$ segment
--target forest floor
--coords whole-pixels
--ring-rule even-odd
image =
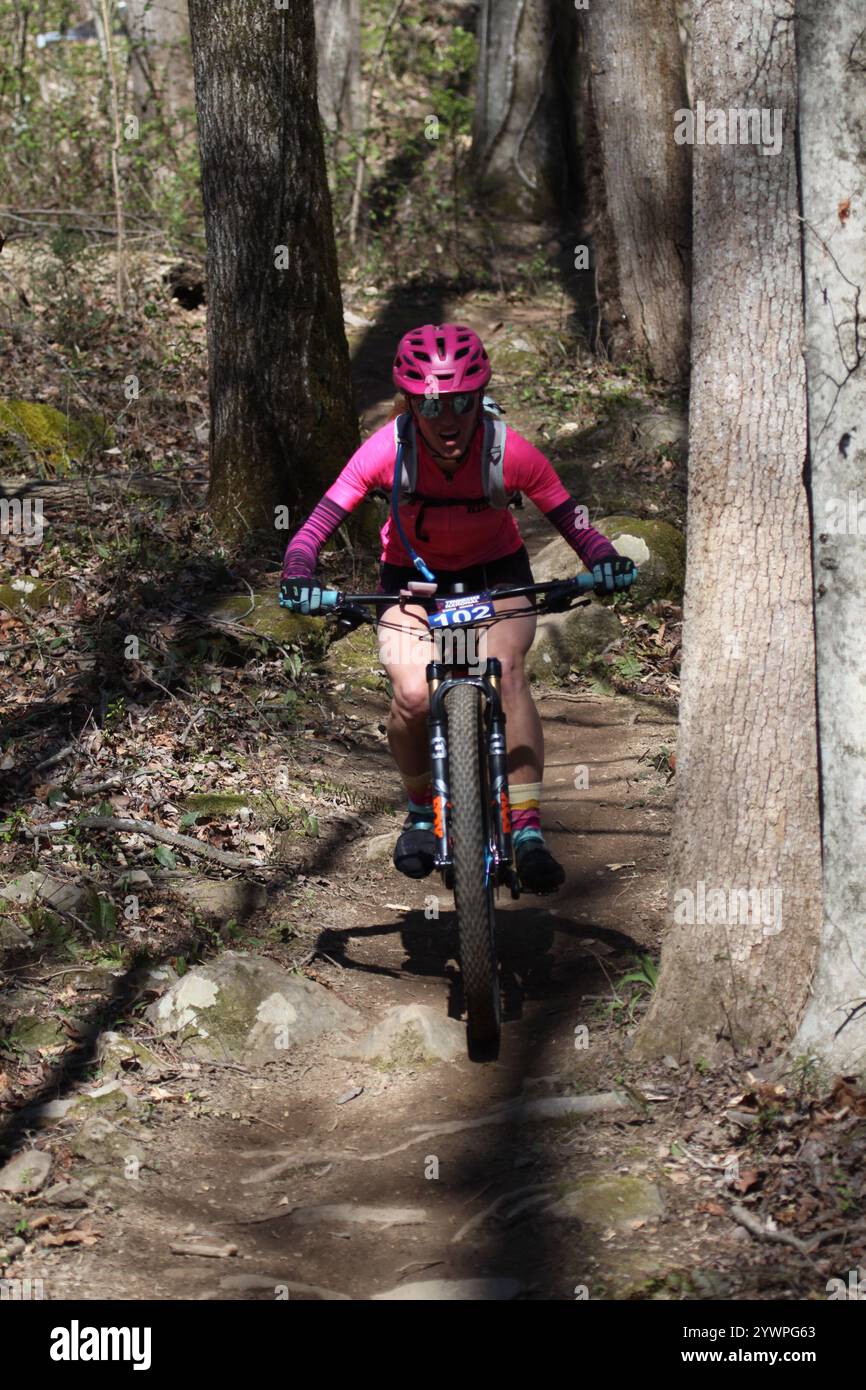
[[[861,1210],[866,1099],[843,1081],[819,1091],[805,1064],[781,1075],[768,1058],[741,1056],[714,1070],[699,1056],[635,1064],[629,1044],[651,994],[663,926],[675,739],[676,643],[652,642],[623,611],[624,637],[641,670],[615,666],[536,689],[546,737],[546,834],[568,877],[555,899],[501,902],[498,927],[505,1003],[503,1049],[497,1062],[434,1061],[410,1048],[373,1063],[348,1056],[344,1039],[333,1035],[262,1067],[193,1060],[147,1026],[142,967],[185,970],[228,949],[267,956],[375,1023],[392,1004],[422,1004],[446,1020],[460,1018],[459,979],[451,898],[433,881],[414,884],[393,872],[388,853],[400,820],[400,786],[382,734],[388,694],[362,643],[312,653],[201,612],[201,593],[273,584],[276,571],[217,554],[203,509],[203,310],[167,309],[155,258],[137,278],[161,352],[160,387],[125,424],[95,470],[117,490],[101,494],[91,472],[48,500],[49,544],[4,558],[6,572],[46,586],[44,605],[8,602],[0,610],[7,684],[0,872],[5,883],[31,869],[93,892],[97,916],[11,905],[0,920],[13,934],[0,960],[0,1153],[37,1149],[51,1158],[51,1186],[0,1199],[0,1274],[43,1279],[46,1298],[244,1299],[409,1296],[547,1299],[820,1299],[866,1257]],[[565,420],[582,429],[602,424],[621,395],[641,398],[641,384],[573,359],[561,298],[541,285],[525,296],[413,300],[347,291],[347,317],[365,434],[388,416],[387,366],[397,332],[411,319],[469,316],[501,351],[497,384],[515,427],[546,446]],[[95,342],[85,368],[29,320],[3,352],[14,393],[45,401],[82,388],[104,409],[111,376]],[[229,874],[136,834],[75,830],[75,808],[147,820],[258,859],[229,918],[211,919],[203,905],[206,884],[227,892]],[[628,493],[636,512],[682,521],[676,464],[662,455],[635,465]],[[123,1064],[118,1086],[89,1102],[82,1097],[113,1075],[96,1061],[98,1033],[108,1027],[143,1042],[156,1065]],[[614,1093],[621,1104],[584,1118],[538,1102]],[[245,798],[278,797],[287,787],[295,809],[260,822],[239,809]],[[124,921],[116,886],[131,871],[140,873],[141,920]],[[236,808],[181,814],[190,795],[236,796]],[[82,1110],[38,1107],[75,1098],[105,1121],[102,1132],[81,1124]],[[130,666],[116,652],[126,633],[140,634],[144,651]],[[157,495],[124,490],[147,460]],[[531,552],[550,538],[543,522],[526,517]],[[18,249],[10,274],[20,286],[32,267]],[[679,611],[670,604],[655,625],[678,631]],[[633,460],[613,459],[619,487]]]

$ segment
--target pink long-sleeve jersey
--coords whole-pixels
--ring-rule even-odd
[[[480,421],[465,459],[449,478],[442,472],[417,431],[417,465],[416,492],[424,499],[478,499],[478,509],[464,505],[428,507],[421,500],[400,504],[400,521],[408,538],[431,568],[453,571],[487,563],[515,552],[523,543],[512,511],[490,507],[484,501],[481,472],[483,433]],[[370,436],[352,457],[287,547],[282,572],[284,577],[307,577],[313,574],[319,551],[340,524],[371,490],[380,489],[391,495],[395,462],[395,431],[391,421]],[[567,491],[544,454],[509,426],[506,432],[503,470],[506,493],[522,492],[543,512],[588,567],[617,553],[609,540],[585,523],[585,512]],[[381,530],[381,560],[404,567],[411,564],[390,514]]]

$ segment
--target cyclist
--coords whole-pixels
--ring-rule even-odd
[[[460,580],[468,593],[533,583],[527,551],[506,501],[516,493],[526,494],[567,541],[596,579],[596,593],[611,593],[632,583],[634,565],[585,521],[586,511],[570,496],[544,454],[514,430],[499,422],[493,454],[491,421],[498,408],[482,395],[492,373],[487,353],[477,333],[462,324],[424,325],[405,334],[398,344],[392,378],[405,403],[405,412],[374,433],[356,452],[287,546],[282,573],[283,604],[306,614],[323,611],[313,575],[320,550],[344,519],[372,489],[392,492],[392,509],[381,533],[380,592],[396,592],[425,572],[406,530],[423,546],[423,560],[433,569],[440,594]],[[394,866],[409,878],[424,878],[434,867],[435,844],[427,731],[428,695],[425,667],[434,654],[422,612],[390,605],[378,617],[380,659],[392,683],[393,697],[387,726],[389,745],[407,791],[408,813],[394,851]],[[523,888],[534,893],[554,892],[564,881],[564,871],[544,843],[539,814],[544,757],[542,725],[524,673],[524,658],[535,636],[536,615],[527,614],[491,623],[486,632],[486,657],[498,657],[502,667],[501,694],[505,711],[514,854]],[[495,614],[529,607],[525,597],[496,600]],[[395,472],[409,447],[413,473],[398,480]]]

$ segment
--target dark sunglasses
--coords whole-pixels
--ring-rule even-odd
[[[435,419],[442,413],[444,399],[450,401],[453,407],[455,415],[461,416],[470,412],[477,398],[478,392],[456,393],[445,396],[433,395],[421,397],[414,397],[419,414],[426,419]]]

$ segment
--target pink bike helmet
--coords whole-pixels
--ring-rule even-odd
[[[442,393],[464,392],[484,388],[492,375],[487,353],[478,335],[465,325],[451,324],[436,325],[428,324],[408,331],[399,342],[393,368],[393,382],[398,389],[411,395],[422,395],[434,381]]]

